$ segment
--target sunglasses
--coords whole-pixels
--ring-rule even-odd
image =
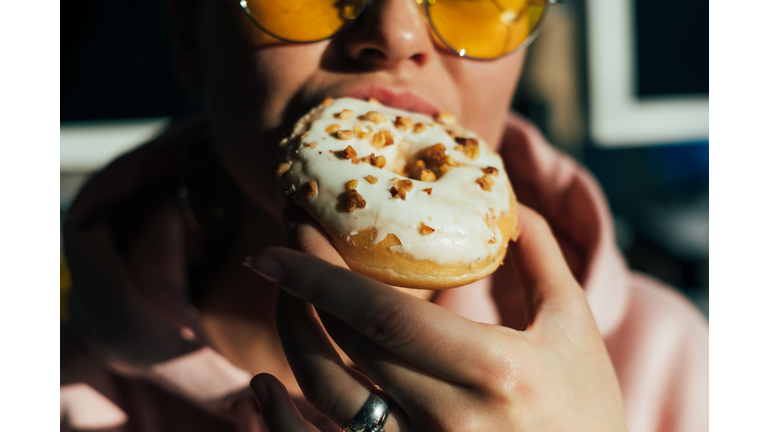
[[[490,60],[514,53],[530,44],[540,29],[542,20],[548,7],[564,0],[415,0],[423,7],[422,11],[430,26],[430,31],[435,42],[463,57],[480,60]],[[244,11],[261,30],[279,40],[294,43],[312,43],[332,38],[353,24],[373,0],[239,0]]]

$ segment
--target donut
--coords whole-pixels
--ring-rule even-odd
[[[497,269],[505,255],[508,242],[517,238],[516,199],[501,159],[475,134],[461,127],[449,112],[433,116],[387,107],[374,100],[365,101],[351,98],[327,99],[296,122],[291,133],[280,142],[280,158],[276,172],[278,194],[284,204],[296,203],[321,225],[350,269],[391,285],[423,289],[442,289],[465,285],[487,276]]]

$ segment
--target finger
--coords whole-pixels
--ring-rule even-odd
[[[297,250],[319,257],[332,264],[343,268],[348,269],[347,265],[331,243],[323,228],[303,210],[298,206],[294,204],[288,206],[283,210],[282,217],[283,224],[287,234],[290,247]]]
[[[372,391],[376,390],[374,385],[360,373],[349,368],[344,364],[313,314],[313,310],[310,305],[281,291],[276,302],[276,317],[277,327],[284,353],[302,391],[309,402],[321,413],[336,423],[343,427],[352,419]]]
[[[319,432],[319,430],[302,417],[282,383],[273,376],[269,374],[264,373],[256,376],[250,381],[250,387],[260,406],[264,422],[270,432]]]
[[[317,221],[312,218],[302,209],[298,206],[294,204],[286,207],[283,211],[282,216],[283,223],[288,239],[290,248],[316,256],[332,264],[345,269],[349,269],[349,267],[332,244],[327,234]],[[429,295],[433,291],[420,290],[416,289],[393,286],[396,289],[403,292],[408,292],[418,297],[425,298],[424,294]]]
[[[374,343],[386,349],[410,363],[446,379],[461,383],[467,381],[474,383],[486,364],[495,361],[491,355],[499,352],[497,334],[485,326],[466,319],[436,305],[416,298],[361,275],[330,265],[318,258],[284,248],[268,248],[254,262],[254,269],[281,286],[292,294],[335,316]]]
[[[574,302],[581,303],[582,307],[587,307],[582,290],[572,274],[556,240],[546,220],[528,207],[520,205],[518,212],[520,235],[518,241],[509,243],[510,255],[514,267],[526,292],[526,301],[528,305],[529,313],[534,322],[556,311],[573,310]]]
[[[313,308],[308,304],[282,291],[279,296],[276,307],[278,330],[284,351],[294,374],[306,398],[320,412],[341,427],[348,425],[367,400],[372,392],[384,397],[381,392],[366,376],[344,364],[313,314]],[[387,432],[403,431],[399,425],[406,424],[404,415],[395,402],[389,402],[391,412],[386,428]]]
[[[379,386],[402,407],[418,407],[422,409],[441,408],[445,402],[443,397],[455,389],[456,383],[435,375],[412,364],[395,355],[371,341],[334,316],[319,309],[318,313],[327,332],[347,355],[354,361],[356,366]],[[473,383],[464,382],[469,388]],[[430,397],[439,394],[438,398]]]

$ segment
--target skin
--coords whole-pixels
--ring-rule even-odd
[[[271,248],[263,252],[254,263],[254,270],[284,288],[277,302],[277,325],[286,356],[306,397],[326,416],[340,425],[347,425],[372,392],[380,393],[374,383],[386,391],[391,413],[385,425],[386,432],[431,430],[448,431],[573,431],[626,431],[619,387],[613,368],[581,287],[573,277],[545,220],[523,205],[519,210],[521,235],[517,242],[510,244],[510,260],[525,288],[527,325],[524,331],[474,322],[348,270],[318,225],[307,216],[287,233],[295,249],[311,246],[314,256],[284,248]],[[279,380],[268,374],[259,374],[250,384],[262,407],[269,431],[318,431],[302,419]],[[326,336],[323,327],[363,372],[348,367]],[[312,306],[318,311],[323,325],[316,320]]]
[[[199,66],[183,65],[180,69],[188,74],[184,81],[193,81],[197,75],[202,84],[217,145],[216,150],[249,195],[266,208],[277,209],[271,190],[262,186],[273,182],[275,143],[297,118],[327,97],[336,97],[354,93],[364,97],[370,92],[388,105],[426,112],[448,111],[455,114],[461,123],[497,147],[501,139],[505,117],[524,63],[524,52],[489,62],[468,61],[435,46],[416,3],[411,0],[374,1],[355,24],[331,40],[310,44],[265,43],[264,35],[247,17],[235,1],[206,0],[200,2],[197,54],[183,57],[198,62]],[[388,92],[407,93],[404,97],[385,100]],[[407,92],[423,102],[408,101]]]
[[[250,200],[230,265],[213,278],[214,292],[201,309],[201,322],[214,346],[234,364],[258,376],[251,382],[271,432],[317,430],[302,420],[288,396],[302,394],[334,422],[345,427],[377,384],[389,395],[392,412],[386,432],[417,430],[625,430],[619,385],[579,284],[574,280],[544,220],[524,207],[521,211],[521,240],[509,248],[514,271],[527,282],[525,297],[532,301],[520,303],[520,331],[471,322],[425,300],[431,292],[394,289],[348,271],[317,225],[294,211],[284,223],[293,249],[269,248],[259,254],[254,266],[266,279],[245,275],[239,260],[281,242],[270,233],[280,232],[279,207],[272,190],[278,140],[299,116],[327,97],[372,96],[389,105],[431,114],[447,110],[496,149],[500,146],[506,114],[524,62],[524,52],[486,62],[466,60],[436,45],[414,0],[376,0],[353,26],[328,41],[300,45],[277,42],[258,30],[233,0],[200,0],[196,8],[179,0],[170,0],[177,68],[188,89],[202,89],[216,152]],[[397,310],[398,327],[355,316],[363,304],[371,316],[385,317]],[[347,366],[353,362],[365,375]]]

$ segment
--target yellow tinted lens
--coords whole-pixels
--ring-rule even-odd
[[[507,54],[523,44],[539,23],[546,6],[546,0],[428,0],[428,12],[432,26],[443,42],[462,55],[480,59],[491,59]]]
[[[247,0],[248,12],[261,28],[276,37],[293,42],[313,42],[329,38],[359,16],[366,2],[365,0]]]

